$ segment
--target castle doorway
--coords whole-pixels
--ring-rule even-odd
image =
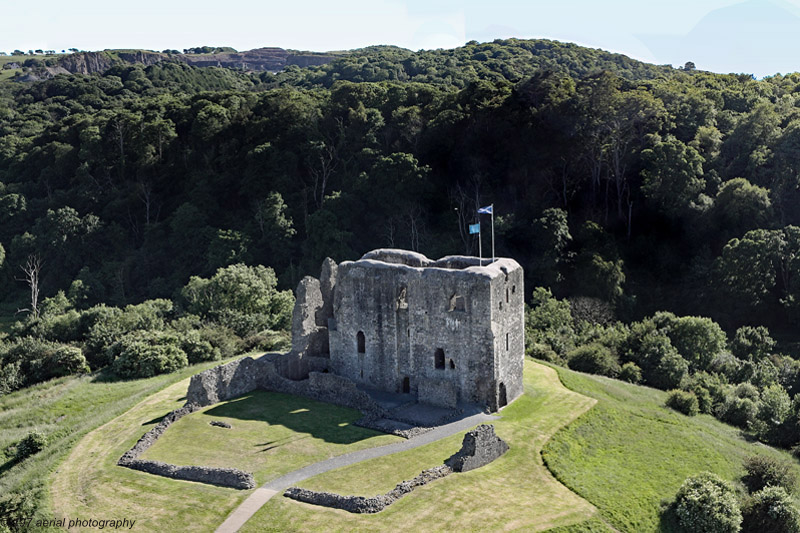
[[[438,369],[445,369],[445,357],[444,350],[440,348],[436,348],[434,356],[435,368]]]
[[[365,353],[365,336],[363,332],[359,331],[357,334],[357,352],[362,354]]]
[[[499,385],[498,400],[498,409],[503,407],[507,405],[507,396],[506,387],[502,381]]]
[[[402,384],[402,391],[405,395],[406,394],[410,393],[410,381],[409,377],[404,377]]]

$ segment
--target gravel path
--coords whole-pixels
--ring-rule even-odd
[[[335,457],[309,465],[268,482],[253,492],[240,506],[235,509],[217,529],[215,533],[235,533],[273,496],[296,484],[301,481],[325,472],[338,468],[351,465],[366,460],[416,448],[467,430],[481,423],[497,419],[497,416],[482,413],[478,413],[438,427],[410,439],[383,446],[353,452]]]

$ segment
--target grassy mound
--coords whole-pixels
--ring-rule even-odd
[[[759,454],[791,460],[789,454],[743,438],[740,431],[707,415],[688,417],[664,407],[667,392],[629,384],[600,376],[582,374],[558,367],[558,375],[567,388],[597,400],[597,405],[577,420],[557,433],[545,446],[542,452],[546,464],[560,481],[595,505],[602,516],[622,531],[653,531],[669,529],[670,525],[660,523],[660,504],[663,499],[672,499],[686,477],[710,470],[727,480],[737,480],[744,472],[742,462],[748,456]]]
[[[213,529],[252,492],[169,479],[116,466],[117,459],[167,413],[184,404],[188,378],[147,398],[125,413],[85,436],[75,447],[53,477],[51,491],[55,516],[75,518],[136,519],[136,531],[208,531]],[[254,470],[258,483],[263,482],[310,463],[357,449],[384,444],[398,438],[352,426],[352,421],[360,416],[356,411],[275,393],[257,392],[248,396],[212,406],[200,412],[188,415],[170,427],[164,435],[143,457],[191,465],[227,466]],[[212,427],[208,423],[211,419],[231,423],[232,429]]]
[[[455,474],[416,490],[380,513],[373,515],[359,515],[310,505],[275,496],[248,521],[241,531],[438,531],[482,530],[495,531],[511,529],[542,530],[560,526],[577,527],[576,531],[609,531],[602,521],[592,519],[595,509],[555,480],[542,463],[539,453],[541,447],[555,432],[591,407],[594,401],[563,387],[553,369],[528,361],[525,368],[525,394],[502,411],[502,419],[494,422],[497,433],[511,445],[509,452],[488,466],[462,474]],[[416,449],[367,461],[320,475],[300,483],[302,487],[348,494],[370,496],[388,491],[400,481],[412,478],[424,469],[440,464],[460,447],[463,433]]]
[[[147,379],[124,381],[108,381],[103,374],[91,376],[70,376],[43,383],[0,397],[0,494],[25,493],[26,502],[37,509],[37,517],[48,517],[51,511],[45,490],[48,477],[80,439],[89,432],[128,410],[137,403],[177,381],[186,380],[188,376],[221,363],[211,362],[192,366],[176,373]],[[13,446],[34,430],[47,436],[47,444],[42,451],[22,461],[16,461],[11,453]]]

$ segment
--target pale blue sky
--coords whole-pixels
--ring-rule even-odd
[[[462,45],[469,40],[487,41],[507,37],[556,39],[619,52],[651,63],[680,65],[692,60],[698,68],[720,72],[747,72],[759,76],[800,70],[800,0],[677,0],[656,2],[644,0],[573,0],[493,1],[373,0],[269,2],[186,0],[143,0],[120,2],[110,0],[38,1],[0,0],[3,28],[0,34],[0,51],[79,48],[89,50],[112,48],[180,49],[201,45],[228,45],[241,50],[269,46],[319,51],[349,49],[375,44],[393,44],[412,49],[449,48]]]

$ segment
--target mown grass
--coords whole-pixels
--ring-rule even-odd
[[[169,479],[116,466],[116,460],[165,414],[183,404],[188,378],[154,394],[128,411],[88,434],[78,443],[52,478],[51,491],[55,516],[136,520],[136,531],[211,531],[252,492]],[[241,468],[256,466],[258,481],[264,481],[298,467],[357,449],[386,443],[398,438],[351,426],[358,413],[352,410],[273,393],[256,393],[246,397],[213,406],[203,412],[189,415],[172,426],[145,456],[185,464],[226,466]],[[229,430],[207,425],[212,418],[227,421],[234,426]]]
[[[23,491],[29,491],[38,508],[37,517],[46,517],[51,515],[50,503],[45,490],[48,477],[55,472],[72,447],[87,433],[128,410],[137,403],[171,384],[221,362],[213,362],[193,366],[176,373],[147,379],[127,381],[110,381],[105,374],[61,378],[37,385],[0,397],[0,494]],[[13,461],[13,445],[33,430],[42,431],[48,437],[48,444],[43,451],[21,462]]]
[[[495,531],[512,529],[534,531],[561,526],[574,526],[585,531],[607,531],[603,523],[592,519],[595,511],[592,506],[557,482],[542,464],[539,453],[541,447],[555,431],[591,407],[593,400],[568,390],[561,385],[554,370],[527,360],[525,368],[525,394],[502,411],[502,419],[494,422],[497,434],[511,444],[509,452],[488,466],[465,473],[451,475],[414,491],[376,515],[358,515],[306,504],[275,496],[244,525],[242,532],[283,531]],[[386,492],[402,480],[412,478],[424,469],[438,465],[460,448],[464,433],[416,449],[367,461],[320,475],[300,483],[303,487],[340,493],[370,496]]]
[[[542,454],[548,467],[560,481],[595,505],[606,520],[622,531],[667,531],[671,525],[660,521],[660,502],[673,498],[685,478],[703,471],[712,471],[730,481],[736,481],[743,473],[742,460],[748,456],[758,454],[782,458],[794,463],[796,473],[800,476],[800,469],[788,453],[746,440],[738,429],[720,422],[709,415],[685,416],[664,407],[666,392],[637,386],[598,376],[582,374],[562,368],[556,368],[566,388],[599,400],[594,408],[560,431],[545,445]]]
[[[391,443],[403,439],[352,425],[361,415],[359,411],[318,402],[305,398],[272,392],[257,391],[239,399],[213,406],[187,416],[175,423],[141,458],[177,464],[237,468],[254,473],[257,483],[261,484],[303,466],[341,454]],[[232,424],[232,429],[209,426],[212,419]]]

